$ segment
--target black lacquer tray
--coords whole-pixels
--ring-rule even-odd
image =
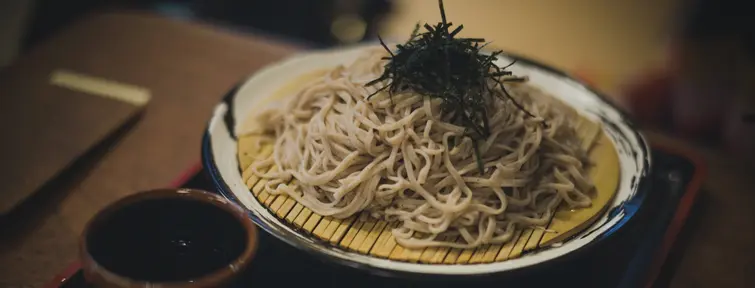
[[[327,262],[288,245],[265,233],[260,233],[259,250],[250,268],[234,286],[243,287],[291,287],[299,285],[306,287],[463,287],[490,285],[513,287],[652,287],[666,259],[668,253],[686,219],[695,200],[705,168],[695,155],[680,149],[653,144],[653,156],[652,189],[647,200],[648,204],[639,212],[638,219],[622,229],[616,237],[611,237],[612,243],[598,247],[562,263],[556,263],[543,269],[504,276],[467,278],[457,281],[453,279],[410,279],[381,277],[366,271],[350,268]],[[174,182],[172,186],[202,189],[212,191],[214,187],[198,165],[188,170],[185,174]],[[75,263],[50,283],[47,287],[88,287]],[[294,280],[290,275],[298,275]]]

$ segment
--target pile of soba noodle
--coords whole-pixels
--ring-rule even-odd
[[[260,178],[268,180],[264,190],[272,194],[287,194],[319,215],[345,218],[367,210],[373,217],[400,222],[392,231],[398,244],[412,248],[439,246],[466,248],[509,241],[517,229],[546,226],[557,208],[563,202],[573,208],[591,206],[590,193],[593,187],[585,172],[586,155],[571,123],[577,118],[572,110],[560,105],[549,96],[526,84],[506,84],[507,89],[518,102],[536,117],[530,117],[510,102],[495,97],[489,112],[490,137],[477,142],[485,169],[481,175],[477,164],[471,139],[464,136],[464,128],[445,122],[451,115],[444,115],[439,107],[440,100],[412,93],[390,95],[382,92],[367,99],[379,87],[365,87],[365,83],[382,75],[384,51],[370,50],[350,65],[337,67],[293,96],[283,105],[266,111],[257,118],[263,141],[274,143],[274,151],[269,157],[257,159],[247,168]]]

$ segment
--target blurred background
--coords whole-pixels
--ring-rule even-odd
[[[739,114],[745,113],[754,119],[755,101],[755,24],[751,5],[743,0],[550,0],[528,1],[506,0],[446,0],[448,20],[466,26],[461,35],[483,37],[492,42],[490,47],[516,53],[579,74],[626,107],[640,119],[658,126],[671,123],[677,131],[687,131],[693,138],[720,139],[725,132],[747,153],[755,144],[755,125],[742,126]],[[261,34],[296,42],[312,49],[376,40],[376,34],[395,41],[404,41],[417,21],[434,23],[440,20],[436,0],[97,0],[0,0],[0,68],[84,15],[111,10],[140,10],[188,21],[199,21],[245,33]],[[717,92],[728,89],[735,91],[721,96]],[[684,86],[669,90],[670,85]]]
[[[0,261],[14,264],[17,269],[3,275],[13,279],[47,279],[76,253],[59,247],[75,247],[75,239],[86,221],[102,205],[140,187],[153,188],[189,165],[182,153],[195,156],[198,149],[186,144],[206,124],[203,117],[173,117],[209,109],[234,80],[225,75],[241,75],[254,68],[249,63],[263,64],[291,52],[278,47],[261,49],[260,39],[277,39],[311,48],[324,48],[376,40],[377,35],[397,42],[405,40],[417,22],[439,22],[437,0],[0,0],[0,80],[13,81],[32,75],[19,94],[1,84],[0,91],[7,93],[0,100],[20,99],[25,95],[73,93],[50,85],[40,87],[50,69],[86,67],[81,72],[150,88],[166,102],[155,101],[135,134],[106,159],[81,183],[52,199],[40,211],[61,217],[40,216],[19,227],[35,226],[11,245],[2,245]],[[751,251],[752,231],[740,227],[751,227],[753,174],[755,165],[755,11],[748,0],[444,0],[449,21],[465,26],[462,36],[483,37],[492,42],[490,46],[525,56],[578,75],[631,112],[644,132],[682,138],[711,161],[710,206],[696,239],[696,249],[686,250],[686,282],[676,287],[698,287],[704,283],[744,281],[729,275],[753,277],[741,267],[755,268]],[[171,48],[143,52],[141,47],[163,45],[162,38],[142,46],[130,39],[142,34],[154,37],[156,31],[186,31],[178,29],[144,29],[153,23],[172,23],[168,21],[144,21],[123,27],[140,29],[132,35],[109,37],[105,40],[87,36],[104,34],[88,26],[68,35],[60,32],[89,15],[117,10],[132,10],[161,15],[181,21],[209,23],[216,30],[235,31],[234,35],[214,33],[218,38],[195,38],[185,43],[203,43],[204,39],[239,39],[238,35],[264,35],[230,48],[229,56],[200,58],[205,49],[167,55],[186,46],[179,39],[207,32],[198,25],[175,25],[197,29],[175,37],[166,36]],[[151,66],[140,63],[119,67],[108,66],[113,55],[130,55],[117,63],[139,58],[143,53],[161,62]],[[181,149],[167,153],[151,147],[155,137],[173,138]],[[175,69],[190,69],[183,75],[165,75],[186,57],[192,62]],[[115,22],[85,22],[113,25],[101,31],[128,31]],[[257,47],[269,55],[245,54],[247,47]],[[183,103],[182,94],[207,95]],[[232,66],[227,73],[204,69],[203,65],[221,69]],[[145,170],[139,156],[155,163]],[[85,52],[104,47],[118,52],[97,50],[95,57]],[[203,79],[201,85],[192,85],[183,79]],[[12,129],[18,125],[5,120]],[[226,48],[224,42],[213,46]]]
[[[278,0],[274,1],[246,0],[2,0],[0,6],[0,65],[7,65],[18,53],[22,53],[77,19],[89,13],[111,9],[131,9],[151,11],[171,17],[209,22],[229,28],[277,35],[321,47],[346,44],[373,39],[378,34],[403,40],[417,21],[439,22],[437,0]],[[606,88],[611,88],[614,81],[629,75],[659,60],[678,0],[638,0],[630,1],[575,0],[567,1],[552,0],[530,1],[502,0],[480,0],[460,1],[448,0],[446,4],[450,21],[464,23],[466,34],[493,40],[493,46],[542,60],[567,69],[590,69]]]

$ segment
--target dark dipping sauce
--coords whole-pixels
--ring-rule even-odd
[[[228,212],[211,204],[187,199],[172,198],[148,200],[129,204],[114,212],[93,227],[87,239],[87,247],[92,258],[100,265],[114,273],[134,280],[156,282],[185,281],[198,278],[225,267],[238,258],[244,251],[248,242],[247,234],[241,223]]]

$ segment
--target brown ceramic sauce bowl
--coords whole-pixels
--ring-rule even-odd
[[[79,241],[82,264],[87,282],[97,287],[221,287],[232,283],[251,261],[257,248],[257,229],[245,211],[220,196],[205,191],[186,189],[162,189],[143,192],[123,198],[105,208],[89,221]]]

